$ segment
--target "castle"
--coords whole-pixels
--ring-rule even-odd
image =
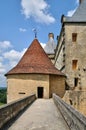
[[[57,69],[56,68],[48,57],[44,50],[41,46],[38,40],[35,38],[29,47],[26,51],[22,58],[20,60],[18,64],[6,74],[5,75],[7,78],[7,83],[8,81],[7,88],[8,93],[7,96],[7,102],[11,102],[29,95],[34,94],[35,94],[37,98],[51,98],[53,93],[55,93],[61,97],[63,97],[65,92],[65,75]]]
[[[79,6],[75,12],[72,16],[73,17],[67,17],[63,15],[62,16],[61,20],[62,26],[60,34],[58,37],[58,41],[55,54],[55,63],[54,63],[57,68],[61,71],[65,73],[67,77],[66,80],[66,85],[65,90],[66,88],[66,93],[64,97],[64,100],[68,103],[70,104],[83,113],[86,114],[86,0],[80,0],[80,2]]]
[[[30,53],[29,54],[27,49],[27,51],[16,67],[15,67],[10,71],[6,74],[8,83],[8,102],[12,101],[19,98],[23,95],[31,94],[35,93],[37,97],[50,98],[53,92],[57,94],[61,97],[68,103],[72,105],[73,107],[77,109],[82,113],[86,115],[86,0],[80,0],[80,3],[74,14],[70,17],[65,17],[67,16],[62,15],[61,20],[62,25],[61,29],[60,34],[57,38],[58,38],[57,42],[57,46],[55,46],[54,41],[54,37],[53,33],[49,33],[49,40],[44,49],[45,50],[46,54],[45,52],[39,54],[35,58],[30,51]],[[37,43],[37,49],[39,45],[38,41],[33,41],[32,43]],[[47,58],[42,58],[45,57],[47,52],[49,59]],[[28,57],[32,57],[32,62],[31,60],[29,61]],[[17,96],[13,93],[16,89]],[[50,59],[52,61],[53,65],[50,63]],[[31,50],[36,50],[35,48]],[[28,70],[28,66],[29,68],[29,73]],[[66,76],[66,81],[65,78],[65,74]],[[35,84],[37,85],[35,87],[34,83]],[[29,62],[29,67],[28,65]],[[55,66],[56,68],[53,67]]]

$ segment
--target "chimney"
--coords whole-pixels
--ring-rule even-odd
[[[54,39],[54,34],[53,33],[49,33],[48,35],[49,39],[52,38]]]

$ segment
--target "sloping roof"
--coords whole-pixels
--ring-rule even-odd
[[[48,54],[54,54],[55,53],[56,45],[53,38],[51,36],[48,42],[44,48],[45,52]]]
[[[65,17],[63,21],[64,22],[86,22],[86,0],[82,0],[81,4],[79,6],[76,10],[74,14],[73,13],[72,17]]]
[[[55,68],[53,64],[50,60],[45,52],[41,46],[37,39],[34,39],[32,43],[23,56],[17,65],[6,74],[5,75],[5,76],[13,74],[22,74],[35,73],[48,74],[63,75],[64,77],[64,74]]]

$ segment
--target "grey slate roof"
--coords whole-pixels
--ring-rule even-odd
[[[86,0],[82,0],[82,2],[76,10],[74,14],[73,13],[72,17],[65,17],[63,18],[63,22],[86,22]]]
[[[48,54],[54,54],[55,53],[56,45],[53,38],[51,37],[50,37],[48,42],[44,48],[44,51]]]

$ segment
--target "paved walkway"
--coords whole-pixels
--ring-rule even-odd
[[[61,115],[59,111],[56,107],[52,99],[37,99],[22,115],[18,118],[10,128],[7,129],[10,130],[69,130],[69,129],[66,123]]]

